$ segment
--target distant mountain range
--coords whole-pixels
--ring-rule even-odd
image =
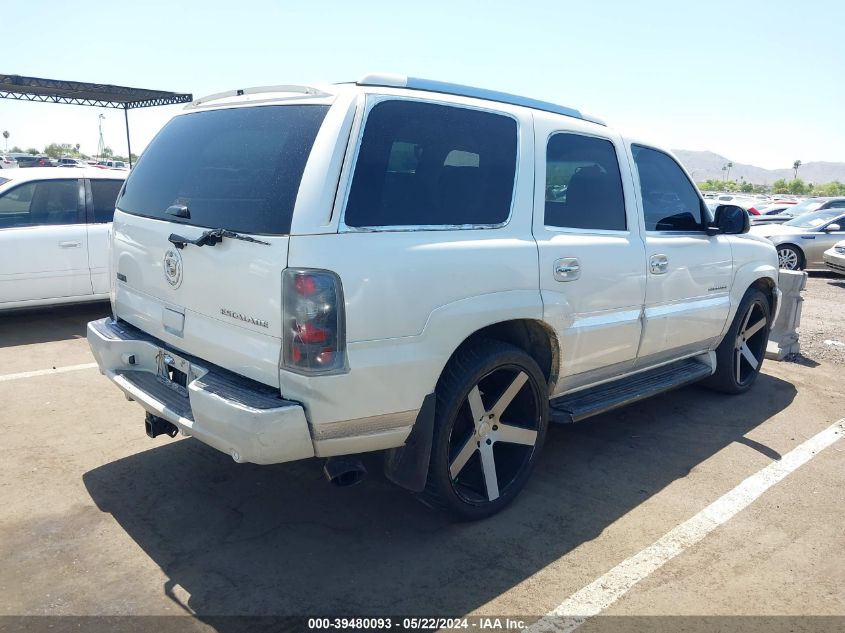
[[[710,151],[694,151],[677,149],[673,151],[690,173],[696,182],[702,182],[711,179],[723,180],[726,174],[721,168],[731,160]],[[806,183],[823,184],[834,181],[845,182],[845,162],[826,162],[818,161],[802,164],[798,171],[798,177]],[[750,165],[734,162],[730,172],[730,179],[738,181],[742,178],[749,183],[764,185],[781,178],[792,180],[794,173],[791,166],[783,169],[766,169]]]

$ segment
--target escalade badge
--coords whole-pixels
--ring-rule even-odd
[[[221,308],[220,313],[231,318],[262,327],[269,328],[269,322],[265,320],[252,317],[242,314],[242,313],[225,308]]]
[[[177,250],[171,248],[165,253],[163,263],[164,276],[167,281],[174,289],[180,286],[182,279],[182,260],[181,256]]]

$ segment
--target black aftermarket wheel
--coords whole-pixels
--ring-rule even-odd
[[[708,381],[709,385],[721,391],[734,394],[746,391],[752,386],[760,371],[764,358],[770,330],[770,307],[768,297],[759,289],[751,288],[746,293],[742,300],[728,332],[716,351],[717,361],[717,370]]]
[[[523,486],[538,456],[544,440],[548,421],[548,399],[545,378],[533,358],[517,347],[497,341],[482,341],[459,350],[447,366],[438,384],[434,438],[427,485],[422,498],[467,519],[483,518],[496,512],[513,500]]]

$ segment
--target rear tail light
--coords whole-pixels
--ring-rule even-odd
[[[345,316],[341,281],[335,273],[323,270],[305,269],[288,269],[283,272],[283,308],[284,320],[282,369],[308,375],[317,375],[346,372]]]
[[[748,208],[748,213],[751,215],[760,215],[760,211],[753,207],[749,207],[751,208]]]

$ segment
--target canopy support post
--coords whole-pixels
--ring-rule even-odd
[[[127,143],[128,155],[128,159],[130,170],[132,166],[132,158],[130,138],[129,132],[128,111],[128,107],[125,105],[124,107],[125,123]]]

